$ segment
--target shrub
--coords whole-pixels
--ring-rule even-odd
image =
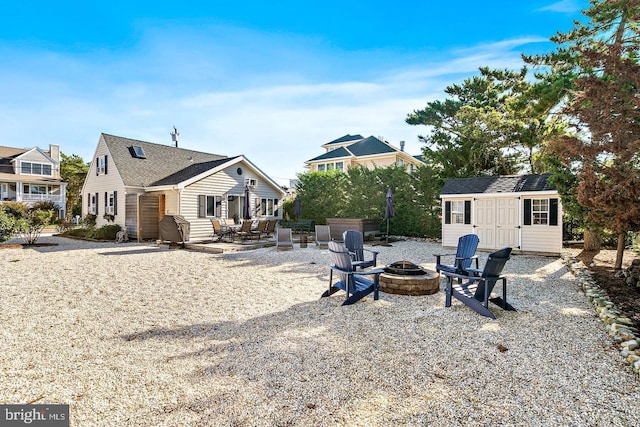
[[[0,208],[0,242],[4,242],[13,238],[17,231],[17,221],[13,216],[6,213],[3,208]]]
[[[120,225],[114,224],[116,225],[106,225],[100,228],[93,230],[93,238],[100,240],[115,240],[117,234],[121,229]]]
[[[94,229],[96,226],[96,220],[97,216],[95,215],[89,214],[84,217],[81,222],[82,223],[82,227],[86,229]]]

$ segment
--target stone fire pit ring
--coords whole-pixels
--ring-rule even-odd
[[[384,268],[385,272],[380,275],[380,291],[387,293],[416,296],[421,295],[430,295],[438,292],[440,285],[439,274],[434,271],[427,270],[408,261],[397,261]]]

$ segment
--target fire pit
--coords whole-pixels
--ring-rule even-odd
[[[439,273],[424,269],[414,263],[407,261],[397,261],[384,268],[385,272],[380,275],[380,290],[387,293],[409,295],[426,295],[433,294],[439,291]]]

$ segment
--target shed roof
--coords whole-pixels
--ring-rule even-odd
[[[555,190],[556,188],[549,183],[550,174],[529,174],[527,175],[497,176],[450,179],[445,182],[440,193],[442,195],[470,194],[507,193],[529,192]]]

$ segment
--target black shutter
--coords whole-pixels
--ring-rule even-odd
[[[96,176],[100,175],[99,174],[99,158],[96,158]]]
[[[99,211],[99,202],[98,204],[99,198],[99,194],[97,191],[95,194],[95,215],[98,215]]]
[[[558,224],[558,199],[556,198],[551,198],[550,201],[549,225],[552,226],[557,226]]]
[[[107,192],[103,193],[105,194],[105,198],[104,202],[105,210],[104,209],[105,214],[107,213],[108,201],[108,194]]]
[[[471,201],[468,200],[464,202],[464,223],[467,224],[471,224]]]
[[[113,192],[114,202],[114,215],[117,215],[117,191],[115,191]]]
[[[89,213],[89,209],[91,205],[91,193],[88,193],[87,196],[87,206],[88,208],[87,213]]]
[[[201,218],[205,218],[206,216],[206,196],[204,195],[199,195],[198,198],[198,217]]]
[[[526,225],[531,225],[532,207],[532,203],[531,199],[524,199],[524,213],[523,224]]]
[[[107,171],[108,157],[106,154],[104,157],[104,166],[105,164],[104,172],[105,176],[108,172]]]
[[[451,203],[450,201],[446,201],[445,204],[445,224],[451,224]]]

